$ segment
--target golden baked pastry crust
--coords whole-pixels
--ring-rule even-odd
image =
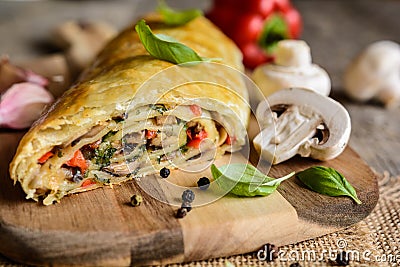
[[[150,96],[160,97],[160,103],[169,103],[178,105],[190,101],[208,110],[214,110],[226,116],[236,115],[239,119],[238,123],[247,125],[249,117],[249,108],[247,104],[248,95],[241,75],[228,73],[224,76],[224,68],[210,67],[209,74],[234,87],[234,92],[221,87],[203,84],[182,86],[166,93],[155,88],[152,94],[141,94],[135,96],[141,86],[152,76],[174,65],[174,64],[151,57],[143,47],[132,25],[123,31],[104,48],[91,67],[86,70],[77,84],[70,89],[47,110],[22,139],[10,167],[11,178],[20,182],[28,198],[38,199],[34,187],[30,184],[33,178],[41,174],[41,165],[37,162],[41,156],[56,146],[61,146],[69,143],[76,138],[86,133],[95,126],[113,117],[121,115],[130,105],[132,100],[140,105],[151,103]],[[154,33],[161,33],[172,37],[192,48],[202,57],[213,58],[222,58],[220,62],[240,71],[243,70],[241,53],[233,42],[204,17],[199,17],[183,26],[177,27],[168,27],[162,23],[159,16],[151,14],[145,18]],[[54,191],[62,181],[54,171],[51,179],[45,183],[45,187]],[[243,131],[236,135],[238,147],[245,143],[245,134]],[[200,76],[207,77],[207,72],[202,72]],[[211,102],[206,99],[213,99],[220,103]],[[176,73],[178,79],[180,73]]]

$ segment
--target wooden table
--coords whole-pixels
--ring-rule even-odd
[[[351,102],[342,93],[342,84],[341,80],[345,67],[360,50],[373,41],[388,39],[400,42],[400,17],[398,13],[400,9],[400,1],[392,0],[364,0],[338,1],[298,0],[293,2],[303,15],[304,21],[304,28],[303,39],[307,41],[311,47],[314,61],[324,67],[331,76],[333,83],[333,92],[332,96],[342,102],[349,111],[352,119],[352,132],[350,144],[361,156],[371,166],[378,172],[388,171],[392,175],[400,175],[400,110],[387,110],[374,103],[362,104]],[[79,19],[87,20],[92,19],[103,20],[121,29],[135,18],[139,14],[152,10],[156,6],[156,1],[115,1],[66,1],[6,2],[0,1],[0,54],[7,54],[16,62],[55,51],[49,43],[50,30],[60,23],[68,19]],[[181,0],[173,2],[173,6],[209,8],[210,1]]]
[[[303,15],[304,21],[304,27],[303,38],[311,45],[314,61],[324,67],[331,76],[333,83],[333,96],[340,99],[348,109],[351,115],[353,129],[350,144],[367,162],[379,172],[388,171],[393,175],[400,175],[400,126],[399,109],[388,111],[376,104],[359,104],[351,102],[341,95],[342,78],[345,67],[354,56],[368,44],[374,41],[385,39],[400,41],[400,17],[398,13],[400,9],[400,1],[394,0],[366,0],[338,1],[298,0],[293,2]],[[157,2],[144,0],[138,1],[115,1],[64,1],[14,2],[0,1],[0,54],[7,54],[17,61],[55,51],[49,43],[49,32],[58,24],[68,19],[96,19],[105,21],[121,29],[135,18],[139,14],[153,10]],[[198,6],[207,9],[210,5],[210,1],[180,0],[173,1],[173,5],[181,7]]]

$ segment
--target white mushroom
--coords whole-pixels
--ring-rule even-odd
[[[351,124],[350,117],[346,109],[338,102],[330,98],[317,93],[311,90],[302,88],[290,88],[281,90],[268,97],[266,101],[261,102],[258,107],[256,112],[256,116],[261,126],[262,131],[254,138],[253,142],[254,146],[261,156],[273,164],[277,164],[289,159],[298,154],[304,157],[309,157],[320,160],[329,160],[334,158],[343,152],[349,140],[351,129]]]
[[[60,97],[64,92],[67,89],[71,86],[72,80],[71,75],[65,56],[59,53],[55,54],[47,55],[23,61],[19,62],[19,66],[23,67],[23,68],[32,70],[36,73],[48,78],[49,82],[47,88],[53,95],[56,98]]]
[[[400,101],[400,45],[391,41],[378,41],[370,45],[357,56],[349,65],[346,71],[344,79],[344,85],[346,93],[352,98],[359,101],[365,101],[374,98],[382,102],[387,107],[392,107],[397,105]]]
[[[331,88],[331,82],[329,76],[326,71],[317,65],[312,63],[310,48],[307,43],[301,40],[283,40],[278,42],[275,54],[275,64],[265,64],[256,68],[252,76],[252,78],[264,94],[264,96],[268,96],[277,91],[285,88],[294,87],[300,87],[309,88],[323,95],[329,95]]]

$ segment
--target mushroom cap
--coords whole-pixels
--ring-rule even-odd
[[[276,106],[289,106],[293,105],[300,106],[305,106],[320,116],[327,131],[323,139],[323,142],[311,142],[309,148],[309,156],[316,159],[323,160],[333,159],[343,152],[348,142],[351,131],[351,122],[349,114],[345,108],[338,102],[326,96],[317,93],[309,89],[303,88],[287,88],[279,91],[268,97],[266,101],[261,102],[257,108],[256,112],[256,116],[259,121],[262,128],[268,127],[273,121],[264,118],[270,117],[270,106],[272,110]]]
[[[323,69],[317,65],[312,63],[310,48],[304,40],[282,40],[277,43],[275,54],[275,64],[271,64],[269,63],[261,65],[254,70],[252,77],[254,81],[259,87],[265,96],[269,96],[275,92],[284,88],[295,87],[300,87],[309,88],[323,95],[329,95],[331,88],[331,82],[328,73]]]
[[[293,87],[304,87],[317,92],[323,95],[329,95],[331,90],[331,83],[330,78],[327,72],[316,64],[312,64],[307,68],[299,68],[287,67],[271,64],[267,64],[256,68],[252,76],[253,81],[255,82],[265,96],[267,97],[281,89]]]

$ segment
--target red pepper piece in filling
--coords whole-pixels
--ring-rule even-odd
[[[156,137],[157,135],[157,131],[153,130],[146,130],[145,135],[147,140],[148,139],[152,139]]]
[[[96,184],[96,182],[92,181],[94,180],[88,179],[86,180],[82,183],[81,187],[86,187],[93,184]]]
[[[80,168],[81,172],[81,173],[85,173],[88,167],[88,165],[85,158],[80,150],[77,150],[74,154],[74,155],[70,160],[65,163],[66,165],[72,167],[76,167]]]
[[[193,105],[190,105],[190,109],[194,115],[199,116],[202,114],[202,110],[201,107],[195,104],[191,104]]]
[[[193,137],[193,135],[191,132],[189,136],[189,132],[188,130],[188,135],[189,139],[191,139],[187,144],[188,147],[197,148],[199,148],[201,141],[205,139],[208,135],[206,131],[202,130],[198,133],[195,133]]]
[[[199,148],[200,144],[202,140],[198,139],[194,139],[194,140],[189,141],[187,144],[188,147],[195,148]]]
[[[234,137],[230,137],[228,134],[226,141],[224,142],[228,145],[230,145],[236,141],[236,137],[232,136]]]
[[[206,131],[205,130],[201,130],[200,132],[195,135],[195,139],[199,139],[202,140],[206,138],[207,138],[208,135]]]
[[[40,164],[44,164],[47,160],[53,156],[54,156],[54,153],[51,151],[50,151],[46,153],[38,160],[39,165]]]

